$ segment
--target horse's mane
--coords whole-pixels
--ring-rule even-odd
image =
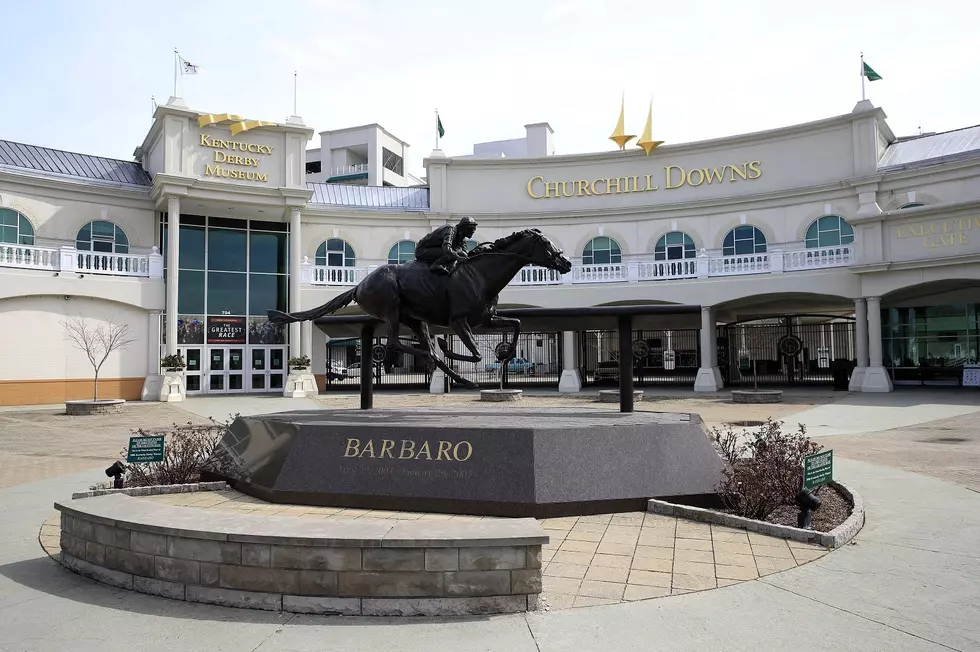
[[[517,241],[541,233],[536,229],[524,229],[498,239],[492,242],[486,242],[480,244],[470,252],[469,256],[472,257],[486,254],[499,252],[507,248]]]

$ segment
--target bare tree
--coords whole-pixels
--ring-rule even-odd
[[[94,325],[79,317],[70,317],[62,322],[66,339],[72,342],[73,346],[84,353],[94,369],[94,401],[98,401],[98,381],[101,368],[111,353],[124,348],[133,342],[128,324],[117,324],[110,320],[106,320]]]

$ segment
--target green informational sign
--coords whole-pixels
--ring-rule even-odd
[[[131,437],[129,442],[127,462],[134,463],[161,462],[164,457],[164,436],[158,436]]]
[[[833,481],[833,449],[824,451],[804,457],[803,463],[804,471],[804,478],[803,487],[808,490],[816,488],[829,482]]]

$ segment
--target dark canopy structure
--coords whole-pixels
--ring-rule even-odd
[[[500,316],[521,319],[521,330],[536,332],[557,331],[618,330],[620,351],[630,351],[633,330],[676,330],[701,328],[701,305],[616,305],[576,308],[514,308],[497,310]],[[361,336],[362,352],[371,350],[376,327],[384,323],[364,313],[352,315],[330,315],[318,318],[313,322],[333,338]],[[633,412],[633,376],[630,356],[620,355],[620,412]],[[361,374],[361,409],[370,409],[373,405],[373,374]]]

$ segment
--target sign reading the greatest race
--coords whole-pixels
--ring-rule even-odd
[[[808,490],[816,488],[829,482],[833,481],[833,449],[824,451],[804,457],[803,463],[804,471],[804,478],[803,487]]]
[[[127,462],[134,463],[161,462],[164,457],[164,435],[156,436],[131,437],[128,449]]]

